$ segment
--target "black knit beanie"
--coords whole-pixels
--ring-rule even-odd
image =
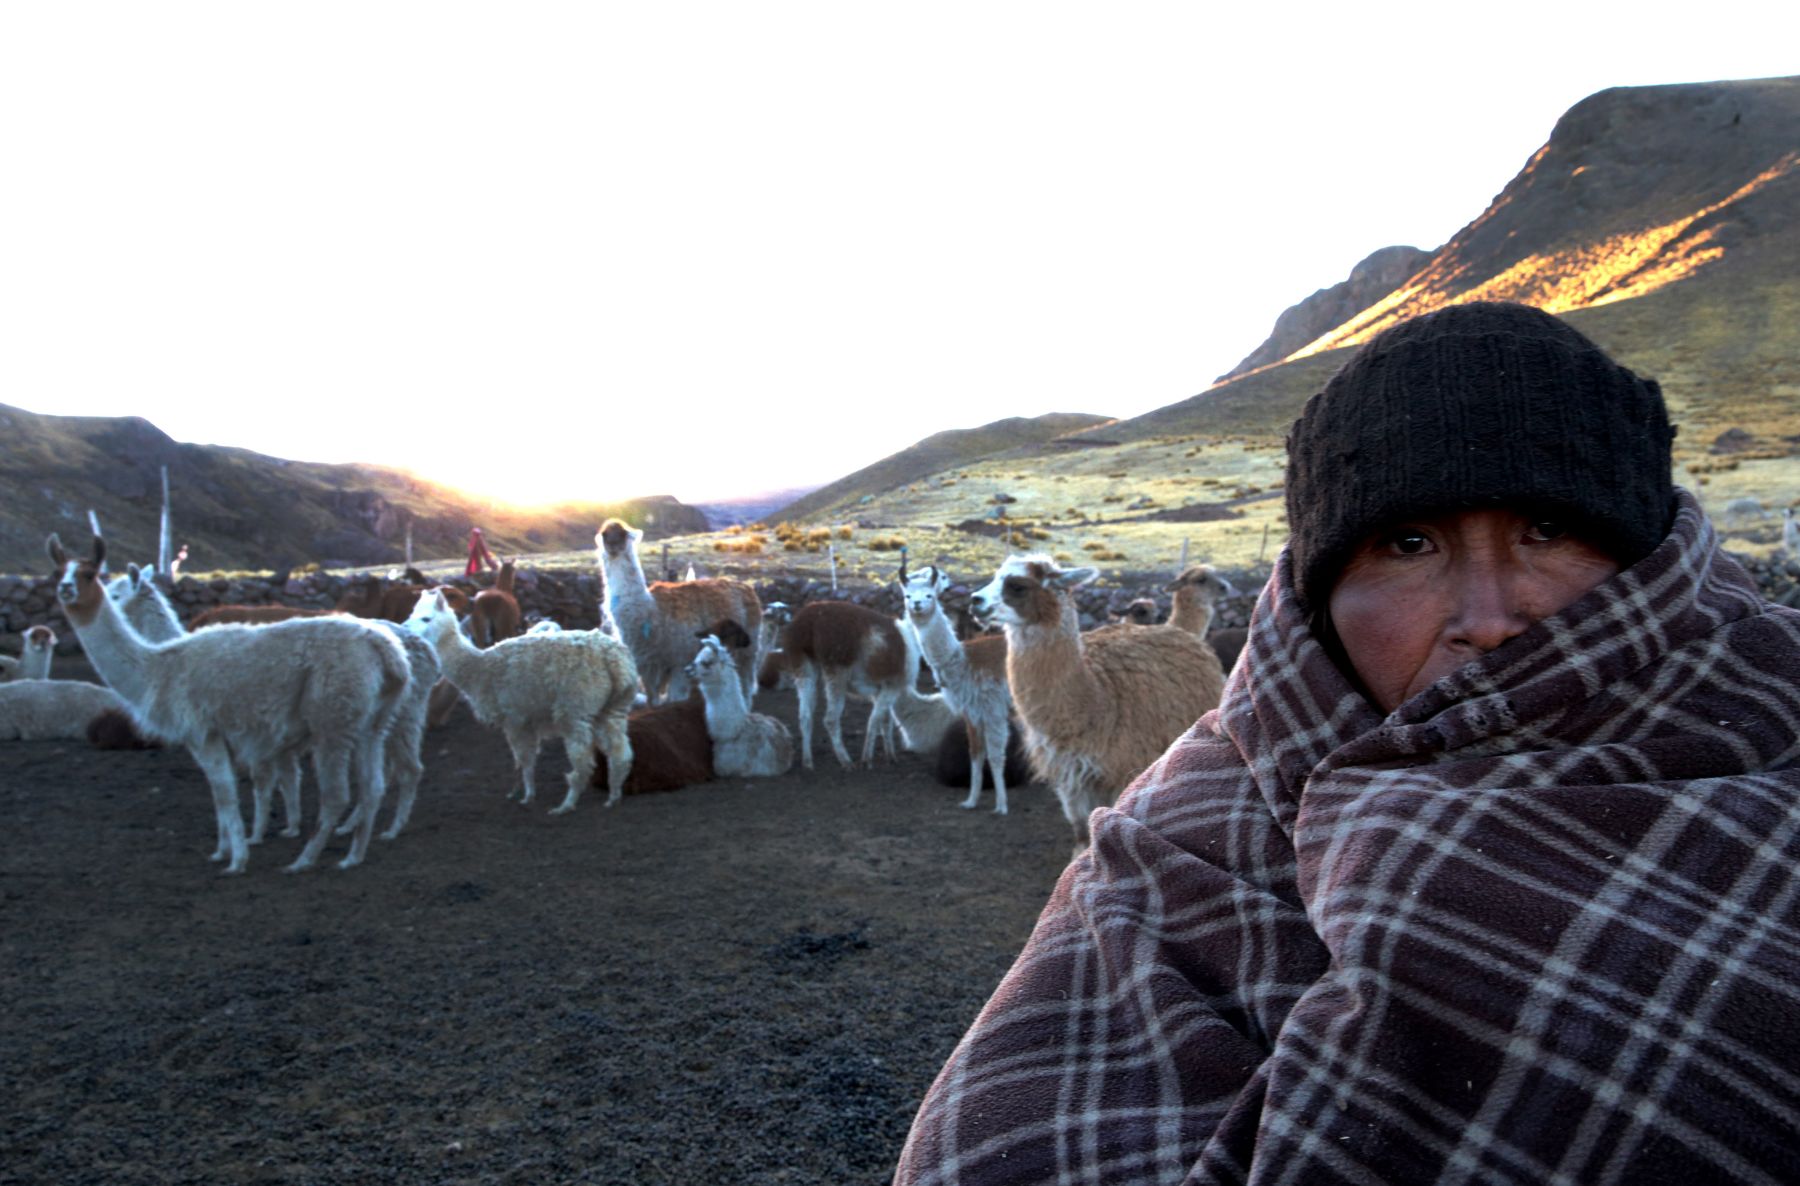
[[[1449,306],[1391,327],[1366,343],[1307,404],[1288,434],[1287,510],[1299,597],[1308,611],[1322,608],[1349,555],[1369,533],[1411,518],[1503,505],[1558,519],[1628,567],[1657,547],[1672,522],[1671,429],[1659,386],[1614,362],[1582,334],[1550,314],[1522,304],[1484,302]]]

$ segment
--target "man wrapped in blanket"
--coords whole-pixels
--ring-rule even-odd
[[[906,1186],[1040,1182],[1293,1183],[1798,1182],[1800,1167],[1800,613],[1766,604],[1689,493],[1671,486],[1671,429],[1659,387],[1617,364],[1563,321],[1523,305],[1480,303],[1439,309],[1372,338],[1306,407],[1288,437],[1290,541],[1262,595],[1224,700],[1093,821],[1093,848],[1065,871],[1028,944],[923,1100],[895,1179]]]

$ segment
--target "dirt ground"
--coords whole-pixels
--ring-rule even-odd
[[[504,741],[459,710],[450,725],[427,735],[427,775],[410,828],[356,870],[282,874],[301,840],[273,837],[235,878],[208,862],[215,830],[204,779],[186,751],[102,752],[71,741],[0,744],[0,808],[9,829],[0,872],[0,1183],[884,1183],[922,1093],[1021,945],[1068,855],[1069,831],[1047,789],[1016,788],[1008,817],[957,808],[962,793],[936,784],[923,757],[846,773],[821,749],[819,770],[627,798],[609,811],[592,792],[570,816],[547,815],[562,793],[561,749],[540,756],[538,803],[526,808],[502,798],[513,776]],[[794,724],[793,694],[759,696],[758,707]]]

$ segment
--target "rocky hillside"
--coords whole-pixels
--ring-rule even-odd
[[[591,548],[594,530],[607,515],[619,514],[656,537],[704,531],[709,526],[702,512],[664,496],[615,504],[570,505],[527,511],[487,504],[396,470],[364,465],[328,465],[292,462],[239,449],[178,443],[143,418],[48,417],[0,404],[0,506],[0,572],[36,572],[44,569],[43,540],[53,530],[70,539],[86,539],[89,509],[95,510],[117,555],[153,561],[158,543],[162,468],[168,469],[175,540],[190,547],[190,570],[277,570],[314,562],[329,567],[396,563],[403,559],[409,527],[417,558],[465,556],[470,526],[480,526],[495,553],[526,553]]]
[[[1356,265],[1347,280],[1319,291],[1281,313],[1269,338],[1228,373],[1216,381],[1221,383],[1269,364],[1280,362],[1387,296],[1429,262],[1432,254],[1410,246],[1391,246],[1378,249]]]

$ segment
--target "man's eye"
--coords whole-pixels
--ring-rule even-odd
[[[1536,541],[1546,542],[1560,538],[1567,534],[1567,527],[1559,521],[1546,519],[1533,522],[1528,529],[1527,537]]]
[[[1409,556],[1422,554],[1429,550],[1431,541],[1421,532],[1410,530],[1403,530],[1393,534],[1388,542],[1398,553]]]

